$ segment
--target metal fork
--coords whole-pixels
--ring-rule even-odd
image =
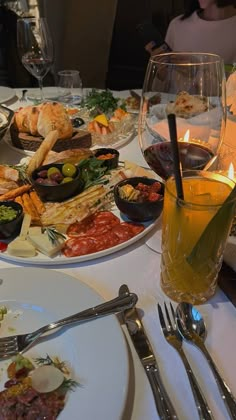
[[[158,310],[160,323],[164,336],[169,344],[177,351],[182,359],[184,365],[186,370],[197,408],[200,420],[208,420],[213,419],[212,413],[204,397],[192,370],[187,359],[185,354],[182,348],[182,338],[178,331],[176,324],[175,317],[175,313],[172,305],[170,301],[170,307],[172,315],[172,322],[169,314],[166,303],[164,303],[165,312],[166,316],[166,322],[165,320],[161,306],[158,303]]]
[[[36,340],[38,340],[41,335],[51,330],[73,324],[91,320],[108,315],[118,313],[130,308],[134,307],[138,299],[137,295],[133,293],[126,293],[111,300],[101,304],[65,318],[42,327],[35,331],[30,333],[0,338],[0,359],[11,357],[18,353],[22,353],[29,349]]]

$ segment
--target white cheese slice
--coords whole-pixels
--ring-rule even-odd
[[[40,235],[42,232],[42,230],[40,226],[32,226],[34,227],[30,227],[28,233],[28,234],[35,235]]]
[[[54,245],[51,241],[46,233],[44,234],[38,234],[34,235],[30,234],[28,236],[29,241],[35,246],[35,248],[44,254],[50,257],[54,256],[58,251],[60,251],[63,246],[65,241],[63,238],[59,237],[56,243]]]
[[[7,251],[10,255],[18,257],[25,257],[27,258],[32,257],[36,255],[36,250],[34,246],[29,242],[23,238],[24,239],[17,238],[17,239],[11,242],[8,246]]]
[[[27,258],[32,257],[36,255],[36,250],[35,248],[26,238],[30,226],[31,220],[31,216],[25,212],[19,236],[17,237],[8,245],[7,250],[8,254],[13,256],[20,257],[25,257]]]

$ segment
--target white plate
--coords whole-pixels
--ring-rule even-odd
[[[11,99],[15,96],[15,92],[14,89],[8,87],[2,86],[0,86],[0,103],[3,103]]]
[[[156,220],[155,221],[143,223],[145,228],[142,232],[125,242],[119,244],[110,248],[94,253],[89,254],[75,257],[66,257],[60,254],[52,258],[46,256],[46,255],[39,253],[34,257],[29,258],[17,257],[7,254],[8,252],[0,253],[0,258],[9,262],[31,265],[41,265],[52,266],[69,264],[78,263],[86,261],[93,260],[106,256],[123,249],[133,244],[149,233],[153,228],[155,226]],[[117,208],[113,212],[116,216],[120,217],[120,213]],[[126,221],[129,219],[125,219],[121,221]]]
[[[68,363],[71,369],[73,378],[81,384],[74,392],[70,392],[64,409],[59,416],[59,420],[67,420],[90,419],[103,420],[108,419],[117,420],[121,419],[126,399],[128,383],[128,358],[125,340],[116,316],[109,316],[66,329],[55,334],[53,338],[42,341],[25,353],[28,356],[33,358],[44,357],[48,354],[52,356],[57,356]],[[103,302],[102,298],[94,291],[78,280],[65,274],[50,270],[35,268],[10,268],[0,270],[0,276],[2,283],[0,287],[1,297],[1,304],[5,304],[9,312],[1,323],[1,336],[13,334],[8,329],[14,328],[17,333],[25,333],[51,322]],[[3,374],[6,370],[6,360],[0,363],[1,376],[0,385],[2,390],[5,379]]]

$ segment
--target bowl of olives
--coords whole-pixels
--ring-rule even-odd
[[[84,186],[84,182],[81,176],[80,169],[76,165],[69,163],[56,163],[42,166],[34,170],[31,175],[31,182],[37,192],[43,201],[61,202],[78,194],[83,190]]]

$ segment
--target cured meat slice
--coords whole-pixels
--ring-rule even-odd
[[[80,222],[76,222],[70,225],[67,230],[67,235],[70,236],[77,236],[82,234],[86,234],[88,230],[92,228],[94,225],[94,221],[92,216],[90,216]]]
[[[120,224],[119,218],[112,213],[107,211],[102,211],[104,212],[99,212],[92,215],[80,222],[73,223],[67,230],[67,235],[70,237],[85,235],[91,236],[104,234],[114,226]]]
[[[142,232],[144,229],[145,228],[144,225],[140,224],[138,224],[131,222],[125,222],[121,223],[122,226],[126,226],[128,225],[132,231],[133,232],[133,236],[134,236]]]
[[[100,211],[102,212],[97,212],[94,216],[94,222],[96,226],[101,225],[109,225],[110,227],[120,224],[120,219],[112,213],[108,211]]]
[[[131,228],[127,225],[119,224],[113,228],[113,232],[117,237],[118,238],[120,243],[124,242],[132,238],[134,235]]]
[[[96,250],[96,249],[94,241],[91,237],[83,236],[79,237],[72,238],[67,241],[66,240],[65,246],[63,249],[63,253],[66,257],[70,257],[89,254],[97,251]]]
[[[73,257],[85,255],[101,251],[107,249],[124,242],[127,241],[144,230],[144,226],[130,222],[125,222],[121,223],[119,218],[112,213],[107,211],[98,212],[94,215],[84,220],[84,221],[72,224],[67,231],[69,238],[66,242],[62,252],[67,257]]]

